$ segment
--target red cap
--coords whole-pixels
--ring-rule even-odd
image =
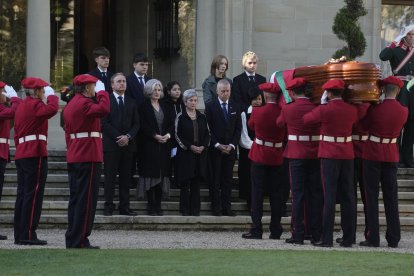
[[[30,77],[26,77],[28,78],[23,79],[21,83],[22,86],[27,89],[33,89],[42,88],[50,85],[50,84],[39,78]]]
[[[286,84],[286,89],[291,90],[302,87],[302,86],[306,85],[306,80],[303,78],[293,78],[295,79],[288,80]]]
[[[0,89],[4,88],[6,85],[7,84],[1,81],[0,82]]]
[[[397,86],[401,89],[404,85],[404,82],[400,79],[394,76],[390,76],[382,80],[379,80],[379,84],[380,86],[384,86],[388,84],[396,85]]]
[[[263,83],[258,86],[258,88],[261,90],[270,93],[275,94],[279,93],[281,90],[280,86],[276,83]]]
[[[337,79],[331,79],[327,81],[322,87],[323,90],[330,90],[341,89],[345,89],[345,82],[343,80]]]
[[[83,74],[81,75],[76,76],[73,80],[74,85],[85,85],[91,83],[96,83],[98,80],[99,79],[93,76],[88,74]]]

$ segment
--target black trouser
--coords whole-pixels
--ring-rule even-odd
[[[36,231],[40,218],[42,209],[43,197],[48,168],[47,157],[37,157],[33,158],[27,158],[19,159],[15,161],[17,169],[18,182],[14,218],[14,237],[15,241],[26,240],[32,240],[37,239]]]
[[[322,220],[323,196],[320,169],[320,163],[319,159],[290,159],[289,161],[292,196],[292,223],[292,238],[303,241],[305,233],[305,211],[306,213],[307,219],[306,223],[309,224],[309,234],[311,234],[314,241],[319,241],[322,230]]]
[[[129,193],[130,184],[131,166],[133,157],[133,153],[129,151],[121,150],[123,151],[116,151],[104,152],[104,165],[105,179],[104,186],[105,204],[105,208],[114,208],[113,199],[115,190],[116,178],[117,172],[119,175],[118,181],[119,191],[119,210],[121,211],[128,210],[130,206]]]
[[[146,193],[147,193],[147,197],[148,207],[147,206],[148,211],[160,211],[162,210],[161,206],[162,192],[162,184],[160,183],[150,188]]]
[[[0,202],[1,200],[2,194],[4,182],[4,178],[5,170],[7,164],[7,160],[5,159],[0,158]]]
[[[404,125],[399,151],[400,151],[400,161],[406,164],[412,164],[413,162],[413,155],[414,133],[414,120],[412,119],[408,119],[406,123]]]
[[[200,186],[198,177],[193,177],[195,178],[188,179],[180,183],[181,190],[180,191],[180,201],[181,211],[183,214],[198,215],[199,215],[200,211]]]
[[[212,208],[213,212],[221,212],[219,211],[227,212],[231,211],[231,195],[232,189],[233,169],[236,157],[236,153],[233,149],[230,154],[224,154],[215,148],[210,150],[211,155],[210,156],[212,175],[210,183],[210,195],[212,203]]]
[[[99,184],[102,168],[102,163],[98,162],[83,162],[79,163],[68,163],[68,169],[70,192],[70,196],[68,208],[68,228],[65,235],[67,248],[77,248],[86,247],[90,245],[88,237],[90,236],[92,230],[98,197]]]
[[[323,212],[322,233],[321,240],[326,244],[333,244],[333,233],[335,218],[335,208],[337,191],[340,195],[341,213],[341,225],[343,232],[343,243],[347,245],[352,244],[355,236],[355,210],[356,206],[353,182],[354,160],[329,159],[321,158],[321,173],[324,192],[324,203]]]
[[[239,188],[239,196],[241,199],[245,199],[247,202],[248,206],[250,206],[251,196],[251,178],[250,171],[251,163],[249,157],[248,159],[249,150],[241,147],[239,146],[238,172]]]
[[[261,235],[263,231],[262,224],[263,208],[264,192],[266,188],[269,192],[269,198],[271,210],[271,220],[269,229],[272,235],[273,235],[279,238],[283,231],[281,224],[282,208],[282,186],[280,181],[282,173],[282,166],[275,166],[265,165],[253,162],[251,164],[252,192],[251,211],[252,224],[251,233]]]
[[[397,165],[396,163],[390,162],[382,162],[366,160],[363,160],[363,164],[365,185],[365,190],[367,209],[368,232],[367,239],[370,243],[378,245],[380,241],[379,232],[378,202],[379,192],[379,183],[381,183],[387,225],[386,238],[389,245],[397,245],[401,238],[398,205]]]
[[[282,216],[287,216],[287,203],[289,199],[290,191],[290,182],[289,163],[289,159],[284,157],[283,162],[281,182],[282,204]]]
[[[364,235],[366,239],[367,237],[367,219],[366,202],[363,171],[363,163],[361,158],[355,158],[354,161],[354,187],[356,203],[357,203],[357,187],[359,183],[359,188],[361,196],[361,199],[363,203],[363,207],[365,222]],[[355,230],[357,226],[356,220],[357,222],[357,215],[358,211],[356,206],[355,226]],[[354,241],[357,238],[355,237]]]

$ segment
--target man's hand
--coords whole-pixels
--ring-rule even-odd
[[[328,102],[328,94],[326,90],[325,90],[321,98],[321,104],[327,104]]]
[[[117,137],[118,140],[115,142],[119,145],[117,146],[123,147],[128,145],[129,139],[127,135],[122,135]]]
[[[104,83],[100,80],[99,79],[96,83],[95,90],[95,92],[105,91],[105,87]]]
[[[5,96],[10,99],[12,97],[17,97],[17,94],[13,87],[11,86],[6,85],[4,88],[4,90],[7,92],[3,94],[5,95]]]
[[[55,92],[52,87],[48,86],[44,87],[45,92],[45,96],[46,98],[52,95],[55,95]]]

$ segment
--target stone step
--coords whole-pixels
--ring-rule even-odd
[[[94,223],[94,229],[104,229],[111,230],[115,229],[132,230],[218,230],[222,231],[225,230],[245,230],[249,229],[251,221],[250,216],[223,217],[209,216],[200,216],[196,217],[192,216],[145,216],[147,215],[133,217],[125,216],[116,216],[107,217],[100,215],[96,215]],[[41,215],[39,228],[67,228],[67,215]],[[401,217],[400,220],[402,230],[410,231],[414,230],[414,218],[410,217]],[[12,227],[13,223],[13,214],[0,214],[0,225],[4,227]],[[291,217],[283,217],[282,222],[285,231],[289,231]],[[264,229],[267,229],[270,222],[270,216],[264,216],[262,220]],[[364,224],[364,218],[361,217],[357,219],[358,231],[361,231]],[[335,217],[335,229],[340,231],[340,216]],[[379,220],[381,228],[384,229],[385,223],[385,218],[380,216]]]

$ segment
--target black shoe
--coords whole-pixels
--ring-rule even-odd
[[[388,243],[388,247],[393,248],[397,248],[398,247],[398,243],[394,244],[395,243]]]
[[[152,216],[156,216],[157,215],[156,211],[152,209],[148,209],[147,211],[147,215]]]
[[[303,240],[298,240],[293,238],[289,238],[285,240],[286,243],[293,244],[303,245],[304,244]]]
[[[373,244],[366,240],[367,241],[363,241],[359,243],[360,246],[369,247],[379,247],[379,244]]]
[[[0,235],[0,240],[7,240],[7,236],[3,235]]]
[[[329,247],[333,247],[333,245],[331,244],[327,244],[322,241],[317,241],[319,242],[314,242],[313,245],[319,247],[324,247],[328,248]]]
[[[100,247],[98,246],[88,245],[84,247],[81,248],[84,249],[100,249]]]
[[[215,216],[221,216],[221,212],[219,211],[212,211],[212,215]]]
[[[341,242],[339,245],[342,247],[347,248],[351,248],[352,246],[352,244],[348,244],[348,243]]]
[[[190,213],[188,212],[182,212],[182,214],[181,212],[182,216],[190,216]]]
[[[340,244],[343,243],[343,238],[341,237],[336,239],[336,243]]]
[[[304,240],[312,240],[312,235],[304,235]]]
[[[236,212],[235,212],[232,210],[226,210],[228,211],[223,211],[222,214],[224,216],[229,216],[233,217],[237,215]]]
[[[113,215],[113,211],[115,206],[114,204],[105,204],[104,211],[104,216],[111,216]]]
[[[278,240],[280,240],[280,235],[270,234],[269,237],[269,239]]]
[[[137,213],[134,211],[130,209],[125,209],[127,210],[120,210],[119,213],[120,215],[133,216],[137,216]]]
[[[262,234],[254,234],[250,232],[244,234],[242,234],[242,238],[247,239],[262,239]]]
[[[47,245],[47,241],[46,240],[42,240],[35,238],[37,239],[27,240],[22,240],[18,241],[18,244],[21,245],[41,245],[39,246]]]
[[[160,208],[156,210],[156,214],[159,216],[163,216],[163,210]]]

